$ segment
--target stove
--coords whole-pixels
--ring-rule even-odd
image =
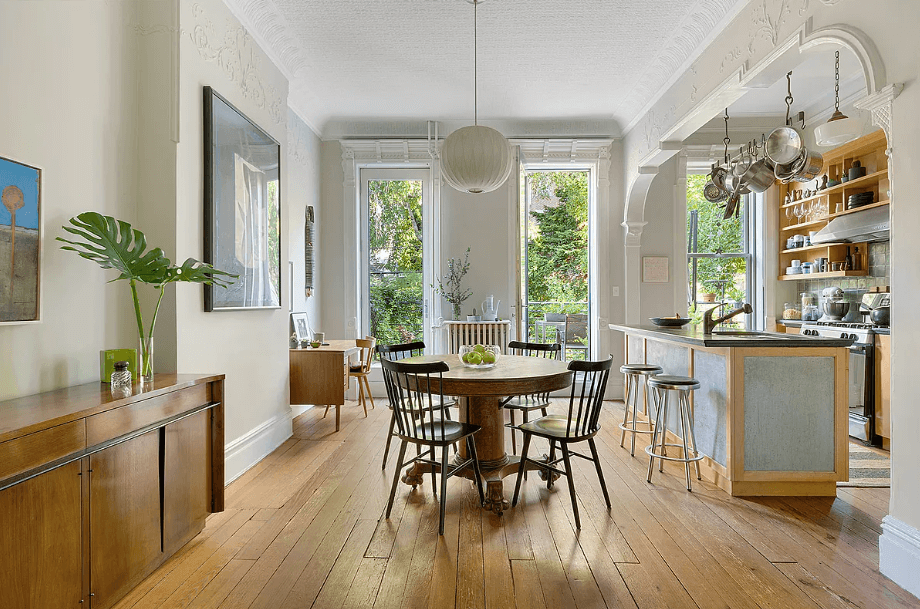
[[[881,445],[881,438],[875,433],[875,366],[874,359],[876,330],[889,327],[862,322],[826,321],[817,321],[804,323],[799,333],[806,336],[842,338],[854,340],[850,347],[848,402],[849,410],[849,435],[870,444]],[[888,293],[864,295],[863,302],[872,301],[871,306],[888,306],[891,298]]]

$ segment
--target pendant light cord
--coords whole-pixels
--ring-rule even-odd
[[[835,113],[839,113],[839,54],[840,56],[839,50],[835,52]]]
[[[479,0],[473,0],[474,8],[474,125],[478,126],[478,34],[477,29],[478,17],[477,13]]]

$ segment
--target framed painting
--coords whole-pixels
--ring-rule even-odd
[[[665,256],[645,256],[642,258],[643,266],[643,276],[642,281],[646,283],[669,283],[669,258]]]
[[[0,157],[0,230],[0,324],[14,324],[40,321],[41,247],[41,169],[6,158]]]
[[[209,86],[203,88],[204,100],[204,261],[226,271],[239,275],[239,279],[229,288],[204,285],[205,311],[281,308],[281,233],[280,210],[281,186],[281,156],[279,143]]]
[[[296,312],[291,314],[291,318],[294,331],[298,343],[302,343],[311,339],[312,337],[312,331],[310,327],[308,316],[306,312]]]

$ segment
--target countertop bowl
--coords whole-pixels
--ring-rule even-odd
[[[826,300],[824,303],[824,310],[828,317],[834,320],[841,320],[849,311],[851,304],[847,301],[836,301]]]
[[[462,364],[467,368],[480,369],[486,369],[493,368],[501,356],[501,351],[500,347],[493,345],[478,345],[461,345],[458,355]],[[485,357],[485,359],[491,359],[491,361],[485,363],[480,360],[477,364],[466,361],[471,357],[468,355],[475,351],[479,351],[480,357]]]
[[[690,318],[665,318],[656,317],[648,319],[655,325],[661,327],[682,327],[691,321]]]

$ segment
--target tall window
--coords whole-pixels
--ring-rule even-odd
[[[584,170],[566,171],[533,171],[526,174],[526,205],[522,211],[522,232],[523,293],[527,304],[525,324],[528,340],[539,342],[558,342],[563,344],[565,359],[585,359],[590,349],[589,296],[589,172]]]
[[[363,199],[366,203],[365,212],[366,244],[364,260],[365,274],[364,332],[376,337],[380,344],[393,344],[424,340],[424,310],[425,280],[424,257],[425,231],[425,191],[423,179],[414,179],[413,172],[394,170],[386,172],[366,172],[362,174]]]
[[[709,201],[703,196],[703,189],[709,178],[705,175],[688,175],[687,184],[688,302],[691,317],[698,323],[706,310],[721,302],[738,303],[751,302],[754,268],[752,262],[751,236],[755,234],[751,209],[750,196],[742,197],[739,216],[723,219],[725,208]],[[736,325],[751,326],[750,316],[740,316],[732,320]]]

